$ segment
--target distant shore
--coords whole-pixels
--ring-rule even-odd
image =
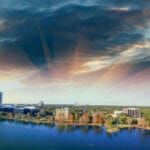
[[[27,123],[42,124],[48,125],[49,124],[54,123],[56,125],[67,125],[82,126],[92,126],[99,127],[103,126],[105,127],[107,132],[110,133],[117,132],[121,129],[130,129],[135,128],[139,129],[150,130],[150,127],[146,126],[130,125],[119,125],[111,127],[106,126],[108,125],[97,123],[75,123],[63,122],[47,121],[38,121],[34,120],[22,119],[11,118],[1,117],[0,120],[4,120],[17,121]]]

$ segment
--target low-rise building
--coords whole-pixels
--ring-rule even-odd
[[[114,111],[113,117],[117,117],[123,113],[125,112],[123,111]]]
[[[12,105],[4,105],[0,106],[0,111],[7,112],[12,112],[13,114],[14,110],[15,112],[16,106]]]
[[[26,107],[16,108],[15,108],[14,112],[15,110],[15,114],[26,114],[24,115],[29,114],[33,116],[40,111],[38,110],[40,109],[33,107],[29,106],[31,107],[27,106]]]

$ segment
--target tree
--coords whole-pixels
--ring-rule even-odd
[[[79,122],[79,115],[76,111],[75,113],[75,119],[74,117],[75,121],[75,122]]]
[[[73,114],[69,114],[69,122],[72,123],[74,122],[74,115]]]
[[[124,117],[119,117],[119,121],[122,125],[127,123],[127,117],[122,116]]]
[[[112,128],[113,124],[113,120],[112,116],[108,115],[107,118],[109,128]]]
[[[132,123],[131,121],[132,125],[137,125],[138,124],[138,120],[136,119],[132,119]]]
[[[119,121],[118,122],[118,118],[114,118],[112,121],[112,125],[117,125]]]
[[[87,124],[89,121],[89,117],[88,113],[84,113],[81,119],[81,122],[85,124]]]
[[[14,118],[13,117],[13,115],[10,111],[9,113],[7,113],[6,117],[10,119]]]
[[[150,127],[150,112],[145,112],[144,115],[144,117]]]
[[[2,112],[0,112],[0,119],[3,115]]]

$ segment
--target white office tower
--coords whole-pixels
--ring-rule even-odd
[[[40,101],[39,104],[40,107],[44,106],[44,101]]]
[[[2,102],[3,94],[4,93],[0,92],[0,105],[2,105]]]

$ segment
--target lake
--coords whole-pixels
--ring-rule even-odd
[[[123,129],[117,132],[111,134],[106,132],[105,127],[90,127],[92,126],[79,127],[71,125],[67,126],[68,125],[61,125],[57,126],[53,124],[49,125],[50,126],[44,125],[38,125],[26,123],[26,124],[18,122],[6,121],[0,121],[0,150],[84,150],[139,150],[146,150],[150,149],[150,131],[145,130],[133,129]]]

